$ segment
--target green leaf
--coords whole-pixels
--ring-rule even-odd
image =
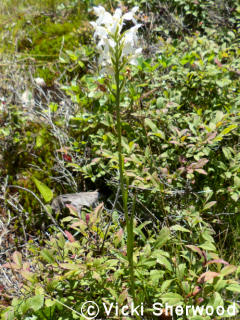
[[[226,289],[230,291],[240,293],[240,285],[238,284],[232,284],[226,287]]]
[[[219,291],[226,287],[228,283],[227,282],[226,280],[220,279],[215,283],[214,287],[215,291]]]
[[[14,311],[11,309],[9,307],[7,311],[6,309],[2,315],[1,314],[1,319],[4,320],[12,320],[16,319],[14,315]]]
[[[46,307],[52,307],[57,303],[55,301],[50,299],[46,299],[45,302]]]
[[[172,271],[172,267],[171,264],[167,258],[163,256],[158,256],[157,258],[157,262],[162,265],[166,267],[167,270]]]
[[[222,272],[220,272],[222,276],[225,276],[230,274],[236,271],[237,269],[237,267],[233,265],[229,265],[225,267],[220,271]]]
[[[217,82],[215,83],[221,88],[225,87],[226,86],[227,86],[233,82],[229,79],[225,78],[224,78],[220,80],[215,81]]]
[[[224,155],[227,160],[229,160],[233,157],[232,156],[231,148],[227,147],[223,147],[222,150]]]
[[[177,278],[181,281],[184,277],[184,276],[186,273],[186,264],[179,264],[176,268],[176,274]]]
[[[155,243],[155,248],[160,248],[170,239],[171,235],[170,229],[166,227],[162,228],[159,234]]]
[[[216,248],[213,243],[207,242],[206,242],[201,245],[199,245],[199,247],[205,250],[210,251],[216,252]]]
[[[29,307],[35,311],[36,311],[42,308],[44,303],[44,296],[42,295],[37,295],[28,299],[28,303]]]
[[[217,203],[217,201],[212,201],[206,204],[205,205],[203,209],[203,211],[204,211],[209,209]]]
[[[236,202],[238,201],[239,197],[238,193],[235,192],[231,194],[231,198]]]
[[[158,270],[151,270],[150,273],[150,277],[151,281],[155,286],[158,285],[160,279],[162,279],[164,275],[164,272],[162,272]]]
[[[160,289],[162,293],[163,292],[167,291],[167,290],[173,281],[173,279],[168,279],[170,280],[165,280],[162,284]]]
[[[162,302],[164,303],[168,303],[170,305],[176,305],[176,304],[180,305],[180,303],[184,300],[182,296],[176,293],[170,292],[167,293],[162,295],[161,298]]]
[[[171,229],[169,230],[173,231],[177,231],[186,232],[190,233],[190,230],[186,229],[186,228],[179,225],[175,225],[169,228]]]
[[[53,193],[51,189],[50,189],[43,183],[37,179],[33,177],[34,178],[32,178],[37,188],[41,194],[45,201],[45,202],[49,202],[51,201],[53,197]]]
[[[164,140],[165,140],[165,135],[163,131],[158,130],[158,131],[153,133],[153,136],[159,137],[160,138]]]
[[[213,142],[220,141],[222,140],[223,136],[227,134],[239,126],[235,125],[237,124],[233,124],[223,130],[213,141]]]
[[[238,188],[240,188],[240,178],[238,176],[234,176],[234,186]]]
[[[218,306],[224,306],[224,304],[223,300],[221,296],[218,292],[214,292],[214,294],[211,298],[209,302],[209,305],[213,306],[215,310]]]
[[[43,259],[49,263],[54,263],[55,261],[53,254],[48,250],[46,249],[42,249],[44,250],[41,250],[40,254],[43,258]]]
[[[154,133],[156,133],[158,130],[157,126],[152,122],[153,121],[148,118],[146,118],[145,121],[145,125],[146,125],[151,128]]]

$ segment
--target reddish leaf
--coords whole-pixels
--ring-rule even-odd
[[[229,265],[229,263],[222,259],[213,259],[215,260],[211,260],[206,263],[205,266],[216,263],[217,265],[217,263],[221,263],[227,265]]]
[[[66,230],[65,229],[65,234],[69,241],[70,243],[71,241],[71,243],[76,241],[74,237],[73,237],[71,233]]]
[[[67,154],[63,154],[63,159],[67,162],[72,162],[72,157],[71,156]]]
[[[78,216],[78,212],[76,208],[72,205],[70,204],[66,204],[65,206],[69,209],[70,213],[71,214],[75,216]]]
[[[180,143],[178,141],[172,140],[168,143],[179,145]]]
[[[197,282],[200,283],[210,282],[211,281],[216,277],[220,276],[220,273],[209,271],[208,271],[204,273],[198,278]]]
[[[94,158],[93,160],[92,158],[91,164],[93,164],[98,162],[102,159],[100,158]]]
[[[192,293],[192,296],[195,296],[202,290],[199,286],[195,286],[195,287]]]
[[[208,136],[207,141],[209,142],[215,138],[217,134],[217,131],[213,132],[215,133],[210,133]]]
[[[115,237],[116,239],[115,244],[118,245],[121,241],[123,237],[124,233],[124,232],[122,228],[117,232],[116,231]]]
[[[218,66],[219,67],[220,67],[221,69],[222,65],[218,59],[216,58],[215,57],[214,61]]]
[[[202,290],[199,286],[195,286],[193,292],[192,292],[187,295],[187,299],[188,298],[195,296]]]
[[[207,172],[205,170],[201,169],[195,169],[195,171],[201,174],[207,175]]]
[[[180,174],[181,174],[186,171],[185,167],[180,167],[176,170],[178,170]]]
[[[95,209],[94,211],[97,216],[103,208],[104,204],[102,201]]]
[[[203,167],[209,160],[205,158],[200,159],[198,162],[191,163],[189,166],[189,168],[194,169],[199,169]]]
[[[86,220],[87,226],[89,224],[90,216],[89,214],[86,214]]]

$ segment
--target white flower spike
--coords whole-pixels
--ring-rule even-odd
[[[114,49],[119,50],[121,47],[121,54],[119,58],[119,62],[122,63],[123,59],[131,64],[137,64],[137,58],[141,53],[141,48],[137,48],[138,41],[137,32],[140,26],[135,19],[134,16],[138,9],[138,7],[134,7],[130,12],[123,14],[120,8],[116,9],[113,15],[106,11],[104,7],[100,6],[93,8],[95,13],[99,17],[95,22],[91,22],[91,24],[95,30],[94,35],[94,40],[98,41],[97,46],[100,54],[99,63],[102,67],[101,73],[109,72],[113,74],[112,58],[114,58]],[[121,32],[124,25],[124,20],[131,21],[133,22],[134,26],[122,33]]]

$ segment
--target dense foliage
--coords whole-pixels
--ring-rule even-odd
[[[90,22],[95,18],[92,9],[100,1],[56,0],[33,1],[29,0],[5,0],[0,6],[1,43],[0,118],[1,223],[0,310],[1,319],[84,319],[81,315],[82,302],[88,301],[124,304],[131,303],[132,297],[129,290],[126,229],[119,183],[118,141],[116,104],[111,77],[99,77],[99,67]],[[141,6],[137,19],[142,25],[139,31],[143,53],[136,66],[127,66],[121,79],[125,84],[121,100],[122,148],[128,195],[128,210],[134,213],[133,229],[135,238],[133,256],[136,297],[134,301],[145,306],[144,319],[153,319],[151,306],[158,301],[174,305],[227,306],[236,301],[240,290],[239,278],[240,270],[239,262],[240,156],[239,148],[240,92],[239,5],[237,1],[209,1],[199,0],[143,1],[125,0],[120,6],[126,11],[135,5]],[[69,206],[62,213],[52,211],[51,202],[56,195],[99,189],[102,203],[94,209],[83,209],[80,218],[74,207]],[[208,315],[187,317],[175,315],[166,319],[213,319]],[[117,1],[101,2],[109,12],[120,5]],[[125,318],[114,313],[112,319]],[[105,319],[104,310],[100,308],[100,316]],[[223,319],[226,314],[219,316],[215,314],[215,319]],[[39,83],[38,78],[44,79],[44,84]]]

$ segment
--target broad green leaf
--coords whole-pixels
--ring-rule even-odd
[[[213,306],[215,309],[219,306],[224,306],[224,302],[221,296],[218,292],[214,292],[214,293],[210,300],[208,304],[209,305]]]
[[[222,136],[227,134],[239,126],[235,125],[237,124],[233,124],[223,130],[220,134],[221,136],[222,134]]]
[[[162,279],[164,275],[164,272],[159,270],[151,270],[150,273],[150,277],[151,281],[155,286],[158,285],[160,279]]]
[[[52,307],[56,304],[55,300],[47,299],[46,298],[45,303],[46,307]]]
[[[230,148],[228,147],[222,147],[222,150],[224,155],[227,160],[230,160],[232,157],[232,153]]]
[[[156,133],[158,130],[157,126],[152,122],[153,121],[148,118],[146,118],[145,121],[145,125],[146,125],[151,128],[151,130],[154,132],[152,133]]]
[[[228,275],[236,271],[237,269],[237,267],[233,265],[229,265],[225,267],[221,270],[221,275],[224,276]]]
[[[228,283],[227,282],[226,280],[220,279],[215,283],[214,288],[216,291],[219,291],[226,287]]]
[[[160,232],[154,245],[155,245],[156,248],[160,248],[170,239],[171,235],[170,229],[166,227],[165,227],[163,228],[162,228]]]
[[[199,245],[199,247],[205,250],[210,251],[211,251],[215,252],[216,250],[216,248],[213,243],[209,242],[206,242],[201,245]]]
[[[230,291],[240,293],[240,285],[238,284],[232,284],[226,287],[226,289]]]
[[[182,296],[176,293],[170,292],[167,293],[162,295],[161,298],[162,302],[164,303],[168,303],[170,305],[176,305],[176,304],[180,305],[183,301],[184,300]]]
[[[172,271],[172,266],[168,259],[163,256],[159,256],[158,258],[157,256],[157,262],[165,267],[167,270]]]
[[[221,88],[225,87],[226,86],[227,86],[233,82],[229,79],[225,78],[224,78],[220,80],[215,81],[217,82],[215,83]]]
[[[239,198],[239,194],[235,192],[231,194],[231,198],[236,202],[237,202]]]
[[[175,225],[169,228],[171,229],[169,230],[173,231],[177,231],[186,232],[190,233],[191,231],[187,229],[186,228],[179,225]]]
[[[36,296],[29,298],[27,302],[28,302],[29,307],[35,311],[36,311],[42,308],[44,303],[44,296],[42,295],[36,295]]]
[[[238,188],[240,188],[240,178],[238,176],[234,176],[234,186]]]
[[[165,135],[163,131],[158,130],[158,131],[153,133],[153,135],[158,137],[164,140],[165,140]]]
[[[163,293],[168,290],[169,287],[173,281],[173,279],[168,279],[170,280],[166,280],[161,284],[161,288],[160,289],[162,293],[163,291]]]
[[[1,315],[1,319],[4,320],[12,320],[16,319],[14,315],[14,311],[12,309],[8,308],[10,310],[5,310],[3,314]]]
[[[53,193],[51,189],[50,189],[43,183],[36,178],[32,177],[34,178],[32,178],[37,188],[41,194],[45,201],[45,202],[49,202],[51,201],[53,197]]]
[[[203,231],[201,235],[203,238],[204,239],[208,242],[210,242],[214,243],[214,240],[212,236],[211,235],[211,231],[209,230],[205,230],[204,233]]]
[[[184,263],[177,265],[176,270],[176,274],[177,278],[181,281],[184,277],[184,276],[186,273],[186,264],[182,264]]]
[[[42,249],[44,250],[41,250],[40,254],[45,261],[49,263],[54,263],[55,261],[53,254],[48,250],[46,249]]]
[[[225,114],[221,111],[219,109],[216,113],[214,120],[216,124],[217,123],[220,122],[223,118]]]
[[[238,127],[237,125],[233,124],[223,130],[216,138],[214,138],[213,142],[220,141],[222,140],[223,136],[227,134],[233,130]]]

